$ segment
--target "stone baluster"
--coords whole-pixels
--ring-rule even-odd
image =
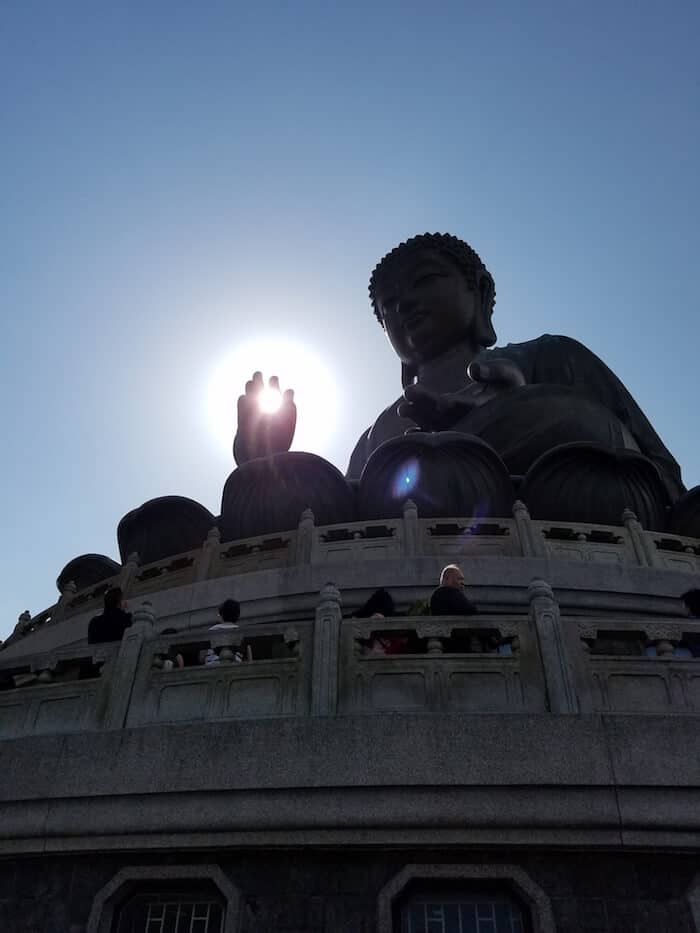
[[[154,628],[155,616],[151,602],[146,600],[134,610],[133,615],[132,628],[135,626],[140,627],[144,635],[149,636],[153,634]]]
[[[483,653],[483,647],[482,638],[478,635],[474,633],[470,633],[468,641],[469,641],[469,652],[474,653]]]
[[[150,601],[146,601],[134,610],[132,625],[124,632],[117,656],[111,664],[103,686],[106,691],[102,726],[106,729],[122,729],[126,724],[131,694],[144,641],[153,636],[155,617]]]
[[[48,667],[42,667],[38,669],[37,681],[43,684],[47,683],[51,683],[53,679],[53,675],[52,670]]]
[[[294,564],[311,564],[314,556],[316,537],[315,518],[313,512],[309,507],[302,512],[297,529],[296,545],[294,552]]]
[[[402,512],[403,516],[403,555],[406,557],[412,557],[419,556],[422,550],[421,546],[420,529],[418,518],[418,512],[416,504],[411,499],[407,499],[404,504]]]
[[[672,657],[678,644],[682,640],[683,634],[683,629],[681,624],[675,623],[665,623],[649,623],[644,626],[644,629],[648,645],[653,645],[656,649],[657,657]]]
[[[672,657],[675,649],[673,642],[664,639],[653,642],[658,657]]]
[[[555,599],[551,586],[544,580],[536,578],[528,586],[528,595],[530,606],[530,617],[535,626],[542,660],[546,687],[550,711],[556,713],[579,713],[579,705],[571,662],[565,641],[558,603]]]
[[[520,500],[516,500],[513,505],[512,511],[521,545],[522,553],[524,557],[546,557],[544,543],[539,530],[533,527],[531,517],[527,506]]]
[[[438,655],[444,653],[444,644],[445,640],[449,639],[452,633],[452,626],[446,623],[434,622],[416,621],[415,628],[416,634],[419,639],[425,639],[426,643],[426,652],[431,655]]]
[[[635,513],[629,509],[624,509],[622,516],[623,523],[630,537],[637,562],[642,566],[661,567],[663,562],[653,541],[644,531]]]
[[[220,529],[214,525],[209,531],[201,549],[195,561],[194,576],[194,581],[198,582],[209,579],[212,567],[218,557],[220,545]]]
[[[119,585],[124,596],[128,596],[134,578],[140,562],[139,556],[137,552],[133,552],[127,556],[127,560],[123,566],[119,581]]]
[[[219,658],[222,663],[228,664],[233,663],[235,657],[235,653],[233,649],[230,645],[222,645],[217,652]]]
[[[338,698],[338,665],[340,645],[340,632],[342,619],[340,590],[332,583],[326,583],[321,591],[319,603],[316,610],[313,646],[311,713],[317,716],[332,716],[336,713]]]

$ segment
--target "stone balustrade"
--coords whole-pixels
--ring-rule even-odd
[[[4,689],[0,690],[0,739],[13,738],[29,734],[82,731],[100,728],[105,710],[110,672],[119,651],[119,644],[63,649],[37,656],[23,664],[0,666],[0,681]]]
[[[692,656],[700,642],[699,620],[620,616],[594,618],[562,613],[551,587],[544,580],[534,580],[523,595],[521,612],[485,612],[469,617],[400,616],[387,619],[342,619],[341,594],[332,583],[322,587],[314,618],[251,622],[229,629],[209,626],[157,635],[153,610],[147,602],[135,610],[133,624],[119,645],[71,646],[20,661],[0,663],[0,739],[41,733],[84,731],[180,721],[348,715],[398,712],[527,713],[579,715],[599,712],[700,714],[700,657]],[[212,663],[202,663],[207,652]]]
[[[573,621],[571,626],[578,635],[577,644],[571,646],[576,672],[576,687],[583,712],[668,713],[700,713],[700,657],[692,656],[700,644],[700,622],[688,620],[672,622],[641,618],[620,620]]]
[[[128,599],[196,582],[306,564],[319,565],[418,557],[437,557],[449,562],[470,557],[536,558],[647,567],[700,574],[700,540],[643,530],[632,511],[626,510],[618,527],[532,520],[524,503],[516,501],[511,518],[478,518],[420,519],[411,500],[404,505],[403,518],[317,526],[309,509],[302,514],[297,530],[222,543],[217,528],[212,528],[202,548],[141,566],[137,554],[131,554],[118,575],[77,593],[68,586],[56,605],[33,617],[29,628],[57,622],[79,613],[100,612],[104,592],[110,585],[120,585]]]
[[[159,722],[190,721],[202,719],[253,718],[276,716],[301,716],[309,714],[313,622],[277,623],[248,626],[227,630],[208,630],[158,638],[145,643],[142,651],[126,722],[130,726]],[[208,651],[212,663],[201,663]],[[177,661],[179,655],[185,666],[179,667]]]
[[[490,712],[517,711],[544,712],[546,708],[545,686],[534,625],[526,616],[479,616],[458,619],[453,617],[408,617],[385,620],[347,620],[343,622],[341,637],[339,711],[345,713],[417,711],[434,712]]]

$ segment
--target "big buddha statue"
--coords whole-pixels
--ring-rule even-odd
[[[270,534],[270,547],[288,530],[331,525],[328,535],[390,533],[381,522],[415,510],[422,518],[449,518],[461,534],[495,527],[489,519],[507,517],[515,506],[521,516],[523,502],[534,519],[563,524],[554,534],[616,536],[616,526],[636,518],[645,529],[700,539],[700,485],[685,492],[678,465],[624,385],[595,354],[570,337],[545,335],[529,341],[497,347],[493,321],[495,282],[474,249],[449,234],[423,234],[400,244],[381,260],[370,277],[369,294],[372,308],[401,364],[401,394],[383,410],[355,444],[346,475],[316,454],[290,451],[298,416],[291,387],[282,392],[274,375],[266,388],[258,371],[239,399],[234,455],[237,465],[224,484],[220,516],[216,517],[198,503],[176,495],[153,499],[125,515],[117,530],[122,561],[149,564],[197,548],[215,524],[223,542]],[[79,589],[114,575],[117,565],[104,555],[87,554],[70,561],[56,581],[62,593],[69,582]],[[266,413],[260,403],[267,387],[277,396],[279,410]],[[347,522],[379,519],[377,525],[348,529]],[[687,539],[674,546],[697,551],[697,544]]]
[[[684,492],[678,465],[624,385],[593,352],[569,337],[547,335],[522,343],[497,347],[492,319],[495,301],[495,281],[475,251],[465,242],[449,234],[421,234],[402,243],[382,258],[370,277],[369,294],[373,310],[401,363],[402,394],[383,410],[355,444],[346,478],[360,487],[359,507],[374,513],[399,496],[390,470],[407,462],[418,468],[441,456],[445,462],[433,476],[433,501],[436,487],[453,489],[436,509],[466,515],[483,500],[503,502],[510,495],[508,483],[536,503],[538,512],[547,513],[551,500],[556,517],[570,506],[569,520],[619,520],[622,507],[640,510],[651,526],[662,527],[669,508]],[[239,422],[233,452],[239,466],[279,455],[290,449],[296,417],[292,392],[286,391],[278,413],[262,415],[255,402],[264,385],[257,373],[239,400]],[[499,476],[499,493],[480,492],[488,474]],[[454,480],[455,470],[471,477],[471,492]],[[405,491],[413,493],[415,476],[408,471]],[[386,487],[378,496],[372,491],[363,496],[363,486]],[[586,504],[586,496],[598,501]]]

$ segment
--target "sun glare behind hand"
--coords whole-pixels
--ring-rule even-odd
[[[270,387],[266,387],[262,391],[258,400],[258,404],[261,412],[268,414],[273,414],[279,410],[282,404],[282,396],[280,392]]]
[[[265,387],[260,398],[261,411],[272,414],[282,405],[282,394],[268,387],[268,381],[271,376],[278,376],[281,391],[293,389],[297,412],[297,426],[292,449],[309,451],[325,455],[329,450],[336,419],[336,392],[332,376],[313,347],[295,340],[269,336],[250,340],[240,344],[219,361],[209,381],[206,396],[208,421],[217,443],[229,450],[236,430],[238,397],[244,393],[246,384],[257,370],[263,373]]]

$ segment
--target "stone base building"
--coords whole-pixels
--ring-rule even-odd
[[[477,523],[469,519],[422,519],[408,502],[402,518],[318,528],[307,513],[296,531],[221,544],[215,530],[199,548],[143,566],[135,555],[109,579],[81,587],[66,581],[57,606],[22,622],[0,653],[0,930],[4,933],[449,933],[687,933],[700,929],[700,739],[699,621],[689,618],[678,596],[693,586],[700,568],[700,540],[645,531],[630,513],[618,527],[533,521],[520,503],[512,517]],[[478,616],[435,618],[407,613],[430,593],[443,565],[455,559],[465,571]],[[87,645],[87,627],[109,582],[120,582],[136,613],[120,644]],[[389,619],[357,619],[352,614],[378,586],[390,589],[401,614]],[[215,629],[217,604],[233,594],[243,605],[239,629]],[[400,636],[407,650],[387,656],[370,650],[376,632]],[[216,652],[218,664],[197,664],[205,649]]]

